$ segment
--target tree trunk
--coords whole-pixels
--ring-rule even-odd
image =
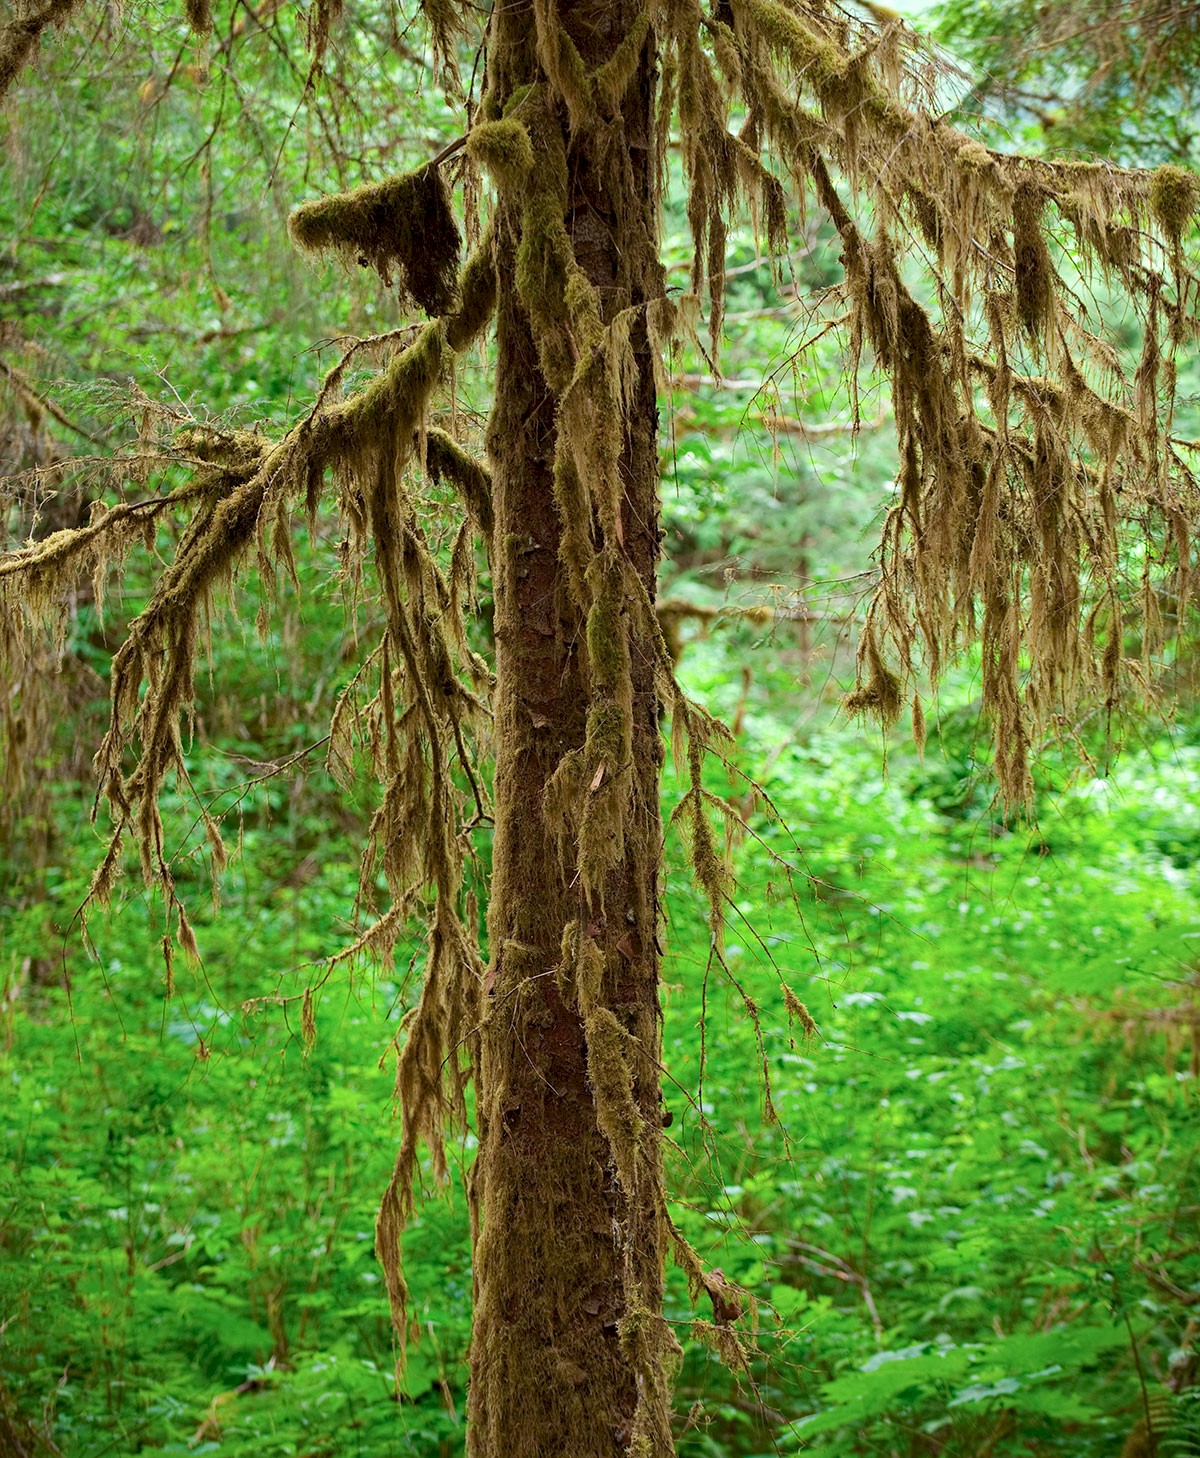
[[[473,1187],[477,1216],[468,1449],[474,1458],[605,1458],[670,1453],[665,1371],[673,1344],[661,1320],[665,1230],[661,1196],[660,1018],[657,939],[661,749],[653,650],[627,613],[632,677],[632,764],[613,767],[589,796],[631,790],[622,857],[598,893],[584,894],[572,845],[556,837],[542,806],[546,786],[565,755],[586,743],[590,692],[586,616],[572,594],[560,547],[564,529],[553,490],[558,403],[539,363],[535,334],[519,293],[517,258],[523,224],[520,199],[506,199],[498,214],[498,353],[496,399],[487,439],[494,480],[493,571],[497,677],[494,865],[489,917],[490,971],[478,1075],[479,1145]],[[629,259],[652,257],[654,162],[650,145],[653,69],[651,38],[622,101],[619,129],[605,134],[620,145],[627,193],[618,197],[596,151],[603,128],[570,133],[564,108],[554,111],[568,156],[566,226],[576,258],[599,295],[604,319],[644,302],[656,283],[632,274]],[[657,417],[650,347],[643,309],[632,333],[637,383],[621,454],[623,550],[653,600],[658,545]],[[585,1010],[565,937],[585,937],[601,953],[600,1014],[624,1031],[638,1174],[620,1179],[610,1127],[597,1103]],[[527,81],[544,82],[535,54],[533,9],[496,7],[490,41],[494,106]],[[557,12],[589,71],[604,63],[640,11],[637,0],[564,0]]]

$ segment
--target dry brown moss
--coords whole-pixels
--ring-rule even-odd
[[[207,35],[212,29],[212,21],[211,0],[185,0],[185,12],[188,23],[194,32],[200,35]]]
[[[1164,165],[1155,170],[1150,179],[1149,201],[1155,218],[1171,243],[1178,244],[1184,232],[1192,222],[1200,205],[1200,180],[1191,172],[1173,165]]]
[[[457,300],[456,280],[461,238],[446,185],[437,168],[428,165],[415,172],[310,202],[292,212],[288,229],[294,243],[305,252],[335,252],[347,262],[373,267],[387,286],[396,283],[402,298],[410,299],[432,317],[449,313]]]
[[[78,7],[82,0],[49,0],[43,6],[26,8],[24,13],[0,28],[0,101],[4,97],[25,66],[34,56],[42,34],[48,27],[62,25]]]

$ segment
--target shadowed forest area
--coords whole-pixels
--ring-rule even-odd
[[[579,1021],[617,1239],[612,1291],[579,1301],[637,1373],[637,1398],[594,1450],[526,1433],[507,1457],[764,1458],[1200,1458],[1200,667],[1189,595],[1200,384],[1196,350],[1195,8],[1128,4],[1097,19],[1073,3],[957,5],[913,17],[796,2],[650,6],[613,71],[538,32],[549,103],[459,24],[460,5],[127,4],[0,13],[0,594],[0,1458],[166,1453],[344,1458],[500,1458],[498,1400],[467,1395],[473,1305],[500,1331],[543,1277],[526,1269],[495,1305],[473,1255],[502,1225],[471,1171],[532,1121],[477,1028],[512,1023],[516,1064],[534,1066],[522,987],[545,979]],[[566,825],[545,870],[581,901],[540,962],[489,900],[517,880],[495,756],[512,724],[499,656],[530,612],[521,584],[543,570],[533,511],[504,528],[503,353],[527,316],[552,424],[576,453],[524,443],[555,487],[565,585],[586,661],[567,769],[514,803]],[[627,112],[621,166],[658,146],[660,296],[624,234],[613,264],[570,192],[567,257],[526,247],[561,153],[575,189],[596,119]],[[689,24],[748,154],[735,186],[690,138]],[[268,481],[237,558],[215,564],[189,616],[161,618],[223,504]],[[900,95],[928,121],[929,174],[886,194]],[[432,189],[405,239],[376,185],[399,175]],[[656,448],[661,519],[637,521],[630,460]],[[662,1011],[657,1053],[626,983],[646,953]],[[498,334],[470,314],[479,257],[499,278]],[[663,760],[659,811],[611,785]],[[659,559],[642,621],[632,560],[640,530]],[[630,119],[638,63],[658,108],[654,143]],[[472,1388],[506,1369],[477,1330]],[[812,133],[790,143],[788,106],[811,91]],[[444,1028],[417,1060],[433,987]],[[400,426],[360,417],[388,389]],[[978,578],[984,520],[1004,543]]]

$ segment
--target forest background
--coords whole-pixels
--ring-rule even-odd
[[[700,1340],[683,1280],[672,1275],[667,1308],[687,1346],[676,1404],[681,1455],[1200,1454],[1194,1349],[1200,1293],[1197,1078],[1200,1074],[1200,727],[1193,657],[1171,642],[1162,700],[1137,716],[1084,718],[1042,748],[1029,815],[1001,812],[970,657],[944,681],[923,752],[848,722],[840,707],[872,572],[870,546],[897,467],[885,393],[864,391],[865,428],[854,441],[836,338],[813,339],[808,302],[841,275],[828,224],[814,211],[793,237],[792,286],[776,284],[746,231],[729,238],[725,382],[684,350],[674,359],[663,451],[663,617],[685,685],[736,730],[737,766],[708,772],[747,817],[727,956],[737,983],[709,968],[706,904],[669,839],[666,1053],[673,1215],[707,1262],[758,1298],[741,1372]],[[374,1243],[374,1212],[393,1165],[393,1040],[420,973],[419,954],[329,968],[312,1000],[313,969],[349,943],[368,802],[324,770],[322,734],[355,663],[334,523],[318,521],[260,634],[246,596],[214,642],[188,773],[238,848],[211,913],[194,916],[202,960],[164,983],[162,905],[129,881],[113,915],[76,915],[103,847],[88,822],[91,755],[104,729],[108,657],[150,587],[133,562],[105,615],[81,592],[60,666],[43,683],[43,741],[24,741],[5,703],[0,915],[0,1452],[96,1457],[145,1451],[328,1455],[461,1452],[470,1290],[467,1214],[459,1185],[430,1190],[404,1246],[412,1322],[401,1390]],[[0,192],[0,350],[5,474],[137,434],[144,416],[180,425],[201,397],[224,424],[291,418],[345,342],[402,323],[371,281],[300,261],[283,226],[297,200],[428,158],[453,136],[416,34],[367,5],[337,37],[319,100],[296,71],[302,18],[271,5],[234,8],[201,43],[170,8],[134,35],[113,17],[50,40],[7,106]],[[1044,41],[1004,71],[1037,16],[1018,5],[943,15],[967,69],[946,72],[947,107],[979,111],[993,138],[1148,163],[1193,161],[1190,36],[1155,65],[1126,36]],[[209,895],[208,847],[181,795],[170,828],[179,887],[198,909]],[[377,87],[369,97],[338,89],[338,54],[372,57]],[[683,214],[670,218],[664,257],[684,271],[691,247]],[[469,369],[459,377],[458,409],[481,416],[488,404]],[[1181,394],[1194,411],[1196,365],[1183,363]]]

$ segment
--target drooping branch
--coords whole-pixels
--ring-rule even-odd
[[[136,827],[145,874],[169,892],[172,884],[156,801],[167,774],[183,765],[180,720],[192,703],[194,663],[202,614],[215,587],[230,582],[254,543],[268,573],[273,554],[290,561],[285,516],[297,496],[313,503],[329,466],[344,482],[377,478],[383,455],[390,452],[389,468],[400,470],[413,451],[417,432],[449,351],[464,348],[485,324],[491,307],[489,238],[463,270],[460,307],[445,320],[428,324],[365,389],[344,401],[326,401],[273,447],[249,431],[234,436],[194,429],[180,437],[178,462],[197,461],[195,479],[170,494],[100,510],[89,525],[56,534],[6,558],[0,566],[0,605],[8,652],[17,651],[22,626],[56,613],[68,581],[86,572],[101,579],[106,567],[166,511],[193,505],[194,514],[146,609],[135,619],[113,663],[111,724],[97,756],[101,796],[111,803],[119,839],[127,827]],[[125,772],[126,752],[138,745],[134,769]],[[93,888],[102,895],[110,889],[107,872]],[[120,862],[109,856],[109,871]]]
[[[789,179],[793,204],[810,189],[839,232],[849,309],[848,366],[851,388],[867,363],[889,379],[901,455],[896,497],[884,520],[878,589],[861,643],[861,681],[849,704],[891,720],[914,691],[921,662],[934,679],[972,641],[984,645],[984,706],[993,718],[1002,791],[1010,802],[1030,793],[1027,746],[1041,729],[1095,691],[1112,707],[1129,672],[1123,642],[1125,539],[1157,520],[1161,543],[1142,557],[1171,560],[1176,621],[1185,606],[1200,496],[1181,447],[1171,443],[1176,353],[1194,334],[1195,283],[1181,242],[1194,228],[1200,185],[1174,166],[1148,171],[1023,158],[995,152],[941,122],[927,107],[937,69],[898,22],[864,25],[839,9],[790,0],[730,0],[705,17],[696,0],[673,0],[664,11],[694,241],[693,288],[708,282],[714,336],[720,329],[724,230],[738,195],[756,200],[770,234],[771,196],[737,148]],[[1121,293],[1138,317],[1144,341],[1141,360],[1124,363],[1104,337],[1104,292]],[[1140,596],[1142,652],[1154,653],[1162,614],[1144,576]],[[737,139],[730,134],[733,97],[746,111]]]

